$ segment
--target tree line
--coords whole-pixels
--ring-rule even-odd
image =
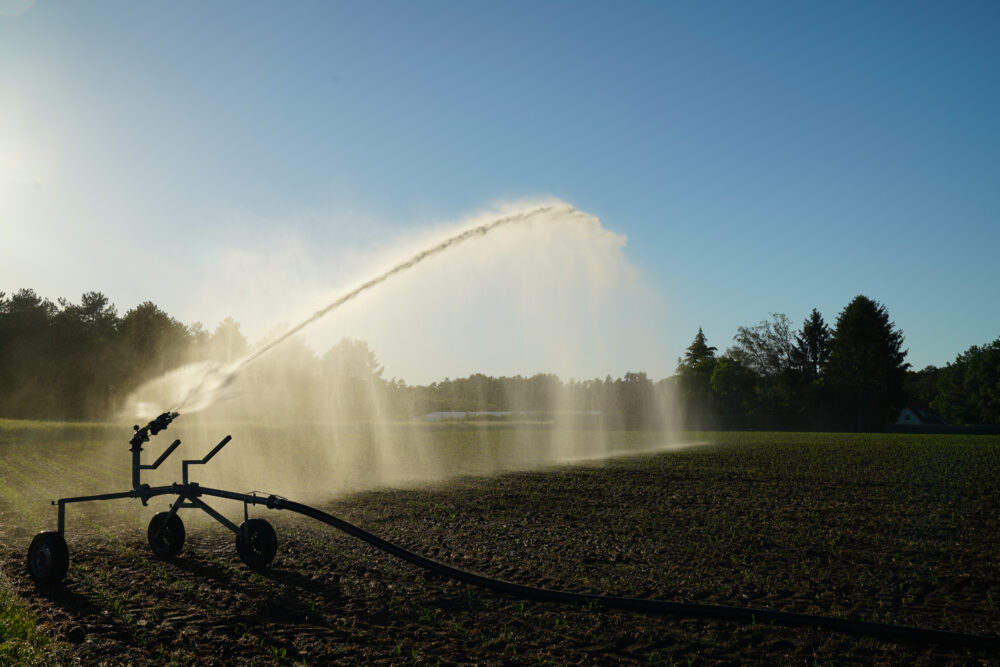
[[[198,322],[187,327],[148,300],[119,316],[116,307],[100,292],[86,292],[77,304],[61,297],[54,303],[27,288],[8,296],[0,291],[0,417],[34,419],[102,419],[118,414],[129,394],[145,382],[186,364],[202,361],[232,362],[252,349],[237,322],[227,317],[211,332]],[[635,427],[662,425],[664,381],[656,385],[642,373],[627,373],[624,378],[565,382],[551,374],[494,378],[481,374],[414,387],[398,379],[385,379],[377,357],[364,341],[344,339],[319,356],[299,338],[291,338],[246,368],[239,379],[243,383],[242,410],[231,413],[282,415],[313,419],[409,418],[437,411],[591,412],[613,417],[614,423]]]
[[[29,289],[22,289],[9,296],[0,291],[0,417],[79,419],[104,417],[116,411],[127,394],[145,381],[191,361],[220,358],[224,360],[239,353],[232,347],[244,345],[238,324],[229,318],[210,333],[199,324],[185,326],[148,300],[119,316],[116,307],[100,292],[86,292],[77,304],[61,298],[54,303]]]
[[[896,416],[905,403],[904,381],[909,365],[904,361],[907,352],[902,349],[903,335],[891,322],[886,307],[867,297],[858,296],[841,312],[833,329],[827,325],[821,313],[814,308],[797,332],[786,315],[777,313],[754,326],[738,327],[733,346],[717,357],[715,347],[709,347],[700,329],[677,369],[680,391],[689,414],[708,414],[765,427],[787,426],[807,429],[876,430]]]
[[[793,428],[805,430],[878,430],[895,421],[902,408],[910,405],[926,420],[955,425],[1000,424],[1000,338],[985,346],[973,346],[943,368],[931,366],[917,372],[911,371],[903,348],[904,336],[891,320],[885,305],[859,294],[841,312],[832,328],[815,308],[796,331],[787,315],[775,313],[755,326],[738,327],[732,346],[719,356],[700,329],[678,365],[675,380],[685,413],[693,424],[750,428]]]
[[[630,372],[619,378],[564,381],[553,374],[496,378],[480,374],[421,385],[383,378],[383,368],[366,342],[345,339],[319,356],[300,339],[291,339],[246,368],[246,384],[258,388],[241,401],[248,409],[309,418],[409,418],[430,412],[505,411],[595,415],[605,424],[653,428],[673,420],[667,408],[678,403],[690,427],[709,427],[880,430],[908,402],[933,410],[949,423],[1000,423],[1000,340],[967,350],[944,368],[929,367],[914,374],[905,361],[904,339],[881,303],[859,295],[842,311],[831,328],[815,308],[797,331],[787,316],[776,314],[754,326],[738,327],[732,346],[720,355],[700,329],[671,377],[653,381],[644,372]],[[61,298],[54,303],[27,288],[8,296],[0,292],[0,418],[99,419],[116,414],[129,393],[148,380],[187,363],[199,361],[233,361],[250,351],[250,344],[231,317],[209,330],[199,323],[184,325],[147,300],[121,315],[101,292],[86,292],[77,304]]]

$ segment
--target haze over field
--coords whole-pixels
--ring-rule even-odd
[[[406,251],[386,269],[374,269],[360,282],[345,289],[327,304],[314,293],[305,297],[290,293],[304,304],[310,299],[321,307],[288,327],[282,327],[242,356],[227,363],[198,363],[173,371],[137,390],[126,404],[126,414],[157,414],[164,411],[194,412],[207,408],[224,397],[243,368],[298,333],[321,340],[316,330],[325,326],[335,338],[339,330],[373,320],[382,324],[372,329],[405,330],[413,353],[442,339],[450,344],[517,352],[523,363],[531,359],[538,367],[567,374],[588,366],[599,372],[593,358],[601,359],[612,334],[626,326],[635,343],[646,343],[651,357],[656,357],[655,336],[636,309],[627,322],[621,319],[627,308],[638,306],[643,295],[634,271],[621,254],[624,239],[603,229],[598,220],[561,202],[506,207],[499,213],[477,216],[415,251]],[[484,303],[489,316],[481,315]]]
[[[402,315],[393,327],[407,327],[416,347],[425,344],[435,325],[420,326],[429,317],[456,327],[448,340],[503,346],[515,335],[524,355],[550,367],[579,368],[590,350],[601,350],[609,326],[621,328],[622,305],[642,296],[633,270],[620,254],[625,239],[602,228],[599,220],[558,201],[509,207],[473,218],[366,277],[303,319],[228,362],[197,362],[168,372],[138,388],[127,400],[123,417],[141,419],[167,411],[179,411],[201,441],[212,438],[212,430],[235,422],[240,433],[239,458],[229,458],[230,470],[211,476],[220,481],[250,483],[264,469],[281,491],[316,497],[369,486],[425,483],[462,474],[488,474],[687,446],[662,433],[623,448],[603,430],[609,415],[582,413],[564,391],[552,387],[540,395],[505,396],[505,400],[543,413],[540,418],[555,428],[521,433],[498,448],[485,430],[478,445],[444,446],[426,428],[398,416],[415,414],[414,409],[390,404],[382,384],[369,384],[360,404],[347,398],[359,380],[348,367],[319,381],[315,362],[303,364],[304,336],[317,327],[360,318],[369,309],[386,318]],[[661,395],[632,417],[636,423],[677,426],[673,396]],[[486,300],[493,316],[487,322],[468,317],[461,305]],[[637,312],[629,325],[637,339],[654,337]],[[257,360],[269,370],[255,373]],[[582,416],[589,429],[576,430]]]

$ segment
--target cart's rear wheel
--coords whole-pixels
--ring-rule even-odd
[[[276,554],[277,548],[277,534],[269,522],[263,519],[249,519],[242,524],[236,539],[236,545],[239,556],[244,563],[253,568],[263,568],[270,564]]]
[[[68,570],[69,560],[69,554],[67,545],[62,535],[56,531],[48,531],[36,534],[29,547],[27,559],[28,570],[34,580],[40,584],[47,585],[55,584],[62,580]]]
[[[172,556],[179,554],[183,548],[185,537],[185,531],[183,523],[179,516],[175,513],[171,515],[168,511],[154,514],[149,524],[147,533],[149,543],[153,552],[159,557]]]

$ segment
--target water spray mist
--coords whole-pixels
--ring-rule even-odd
[[[586,219],[590,217],[567,204],[541,206],[496,218],[487,222],[464,230],[437,243],[354,288],[326,306],[318,310],[265,345],[229,364],[198,364],[199,372],[181,399],[170,411],[175,412],[190,412],[203,409],[216,402],[222,395],[223,390],[233,382],[244,367],[300,331],[362,294],[394,276],[410,269],[430,258],[469,240],[480,238],[501,227],[519,223],[528,223],[554,217],[561,219],[573,218]]]

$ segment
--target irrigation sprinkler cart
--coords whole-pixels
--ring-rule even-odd
[[[177,439],[151,464],[141,464],[142,445],[167,427],[179,415],[175,412],[165,412],[144,427],[134,426],[135,433],[130,441],[132,456],[132,489],[128,491],[60,499],[51,503],[58,506],[58,526],[56,531],[41,532],[34,537],[28,549],[27,564],[31,576],[40,584],[53,584],[62,580],[68,570],[69,552],[65,537],[65,522],[66,504],[132,498],[139,498],[145,506],[151,497],[167,495],[178,496],[168,511],[155,514],[149,523],[147,534],[151,550],[160,557],[176,556],[183,548],[185,537],[184,525],[178,513],[180,509],[198,508],[236,534],[237,554],[246,564],[254,568],[266,567],[274,558],[277,548],[277,533],[267,520],[248,517],[248,506],[262,504],[272,509],[279,500],[277,496],[239,493],[205,487],[189,480],[188,466],[207,464],[232,438],[229,434],[202,458],[182,461],[182,482],[164,486],[151,487],[141,482],[141,471],[157,469],[182,443]],[[244,502],[244,521],[238,526],[206,503],[202,496],[211,496]]]

